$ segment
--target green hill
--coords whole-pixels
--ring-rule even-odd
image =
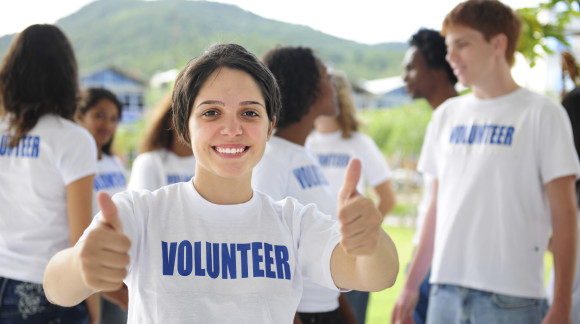
[[[219,42],[233,42],[241,44],[259,56],[276,45],[299,45],[313,47],[324,61],[339,69],[346,71],[351,77],[369,79],[398,75],[402,72],[401,63],[407,45],[403,43],[387,43],[376,45],[368,45],[333,37],[305,26],[284,23],[261,17],[232,5],[201,1],[168,0],[162,1],[112,0],[100,0],[87,5],[77,12],[57,22],[73,43],[80,66],[81,73],[110,63],[149,78],[155,72],[181,67],[211,44]],[[14,35],[0,37],[0,57],[4,56]]]

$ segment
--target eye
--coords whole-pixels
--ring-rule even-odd
[[[219,113],[215,110],[207,110],[202,113],[202,116],[206,116],[211,117],[219,115],[217,114]]]
[[[97,113],[96,117],[99,119],[103,119],[105,118],[105,114],[101,112],[99,113]]]
[[[252,110],[246,110],[248,111],[244,111],[242,115],[248,117],[259,117],[260,115],[256,112]]]

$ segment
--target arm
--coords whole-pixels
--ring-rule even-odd
[[[417,303],[419,286],[430,268],[432,259],[435,233],[437,203],[438,181],[434,178],[431,202],[425,218],[418,247],[410,265],[408,274],[402,290],[395,304],[391,317],[391,323],[411,323],[413,311]]]
[[[127,272],[126,267],[129,263],[129,254],[130,240],[123,234],[122,223],[118,217],[116,207],[108,195],[101,192],[97,197],[102,213],[102,218],[94,229],[87,235],[85,240],[70,248],[60,251],[51,258],[45,270],[43,284],[46,296],[53,303],[63,306],[74,306],[96,292],[118,290],[122,285]]]
[[[577,255],[577,243],[578,235],[577,212],[575,200],[575,185],[574,187],[575,175],[558,178],[545,185],[545,189],[549,200],[552,219],[553,236],[552,237],[552,244],[554,260],[554,300],[549,312],[543,323],[570,323],[570,314],[572,302],[572,289],[574,280],[576,259]]]
[[[356,185],[360,176],[361,165],[359,159],[353,159],[348,165],[344,184],[339,194],[338,203],[338,217],[342,239],[333,251],[331,258],[331,271],[334,282],[338,287],[366,291],[380,291],[393,285],[397,275],[399,266],[396,248],[392,240],[381,228],[382,217],[372,201],[356,192]]]
[[[70,246],[74,246],[84,231],[89,225],[92,219],[92,196],[93,192],[94,174],[75,181],[69,184],[66,189],[67,195],[68,223],[69,224]],[[91,323],[98,323],[100,316],[100,301],[97,295],[89,297],[86,301],[86,303]]]
[[[384,219],[393,208],[396,202],[395,196],[391,185],[390,180],[386,180],[373,188],[375,193],[377,197],[377,207],[379,211]]]

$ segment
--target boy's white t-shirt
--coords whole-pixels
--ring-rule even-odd
[[[338,193],[343,184],[347,166],[351,158],[357,158],[361,160],[362,168],[362,173],[357,188],[359,193],[364,194],[366,187],[373,187],[383,183],[391,178],[391,171],[385,158],[372,138],[364,134],[353,131],[350,138],[342,138],[342,131],[338,131],[330,133],[321,133],[315,130],[307,138],[305,146],[311,150],[317,157],[321,167],[328,181],[335,200],[337,200]]]
[[[167,149],[163,148],[158,150],[143,153],[137,156],[132,166],[131,173],[129,181],[128,188],[135,190],[140,189],[155,190],[165,185],[181,182],[187,182],[194,176],[196,163],[193,155],[185,157],[181,157]]]
[[[276,202],[257,190],[249,202],[233,205],[217,205],[209,202],[200,196],[191,182],[182,182],[151,192],[146,190],[121,192],[113,197],[118,209],[124,232],[131,241],[130,262],[125,282],[129,289],[129,323],[291,323],[302,292],[303,275],[330,289],[336,290],[330,271],[330,257],[340,238],[336,222],[320,212],[314,205],[303,206],[294,199],[290,198]],[[102,217],[100,212],[80,240],[84,239]]]
[[[546,97],[522,88],[512,93],[497,98],[482,100],[471,94],[447,100],[435,111],[428,129],[418,168],[421,172],[433,175],[438,181],[437,220],[431,282],[453,284],[480,290],[533,298],[545,298],[543,261],[551,231],[550,210],[544,187],[550,181],[563,176],[580,174],[580,168],[573,143],[570,123],[565,111],[560,105]]]
[[[76,180],[95,174],[97,157],[96,145],[91,134],[71,121],[52,114],[41,116],[37,123],[18,144],[15,148],[8,148],[9,135],[7,121],[11,114],[0,118],[0,182],[0,276],[27,282],[42,283],[44,270],[50,258],[57,252],[70,246],[70,237],[67,212],[66,187]]]
[[[103,153],[101,159],[97,161],[97,171],[95,178],[93,189],[93,216],[97,214],[99,210],[99,207],[96,201],[96,193],[100,191],[105,191],[111,196],[121,191],[126,190],[127,186],[127,183],[125,175],[125,170],[121,161],[117,156],[105,154]]]
[[[272,136],[266,147],[264,155],[253,171],[252,182],[252,187],[266,194],[276,200],[292,197],[304,204],[315,203],[322,212],[336,219],[337,200],[333,199],[329,184],[315,156],[309,149],[276,136]],[[323,287],[306,277],[304,283],[304,292],[298,308],[298,312],[326,312],[336,310],[338,306],[339,291]]]

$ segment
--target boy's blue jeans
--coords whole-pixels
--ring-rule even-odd
[[[485,323],[506,324],[519,323],[540,324],[542,320],[548,312],[548,305],[546,299],[538,299],[517,297],[471,289],[453,285],[446,285],[434,284],[431,289],[427,317],[427,323],[432,324],[481,324]]]
[[[57,324],[61,323],[82,324],[89,324],[88,312],[84,303],[73,307],[61,307],[50,303],[46,298],[41,284],[19,281],[0,277],[0,323],[4,324],[37,323]]]

